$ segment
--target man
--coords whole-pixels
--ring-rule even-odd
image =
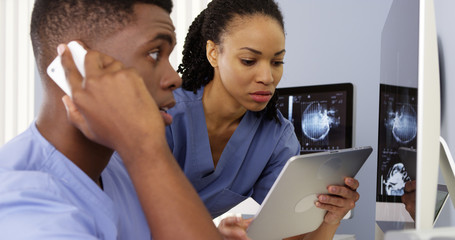
[[[0,148],[0,234],[2,239],[150,239],[151,235],[156,239],[217,239],[221,238],[198,196],[179,168],[167,146],[164,133],[164,122],[170,124],[171,117],[162,111],[174,105],[172,90],[180,86],[181,80],[169,64],[168,58],[175,44],[174,27],[169,16],[172,6],[171,0],[79,0],[36,0],[32,16],[31,33],[33,47],[45,94],[42,106],[36,121],[26,131]],[[46,75],[46,68],[57,55],[57,46],[71,86],[73,98],[65,97],[63,91]],[[73,39],[83,43],[88,50],[85,61],[86,78],[82,79],[75,67],[68,49],[59,43],[67,43]],[[124,161],[112,158],[113,149],[117,150]]]

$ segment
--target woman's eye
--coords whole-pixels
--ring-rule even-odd
[[[159,56],[160,51],[156,50],[149,52],[149,55],[153,60],[157,61]]]
[[[284,61],[273,61],[273,63],[275,66],[279,66],[284,64]]]
[[[254,60],[244,59],[241,60],[244,65],[249,66],[253,65],[255,62]]]

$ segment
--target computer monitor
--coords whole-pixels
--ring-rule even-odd
[[[350,82],[349,83],[336,84],[281,88],[277,89],[278,97],[278,108],[285,118],[289,119],[293,123],[297,137],[301,145],[301,154],[347,148],[352,147],[352,127],[353,105],[353,86]]]
[[[427,229],[433,227],[436,199],[439,162],[440,108],[440,94],[439,71],[437,39],[433,0],[394,0],[392,4],[383,29],[381,43],[381,84],[407,88],[417,88],[417,137],[416,145],[417,167],[416,179],[417,183],[415,228],[420,229]],[[376,213],[376,222],[386,220],[380,218],[388,214],[396,217],[405,216],[406,212],[403,203],[391,202],[377,202]]]

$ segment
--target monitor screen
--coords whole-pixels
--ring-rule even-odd
[[[417,139],[417,88],[403,87],[381,84],[380,89],[379,116],[378,151],[377,184],[377,192],[376,197],[378,202],[401,202],[401,197],[404,192],[404,186],[406,182],[410,180],[408,170],[415,172],[415,166],[404,162],[400,156],[400,151],[406,148],[411,150],[416,149]]]
[[[277,89],[278,95],[278,108],[285,118],[289,119],[293,123],[297,137],[301,145],[301,154],[347,148],[352,147],[352,125],[353,103],[353,85],[349,83],[337,84],[284,88]]]

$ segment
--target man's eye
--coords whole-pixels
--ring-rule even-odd
[[[156,50],[149,52],[149,55],[153,60],[157,61],[159,56],[160,51]]]

